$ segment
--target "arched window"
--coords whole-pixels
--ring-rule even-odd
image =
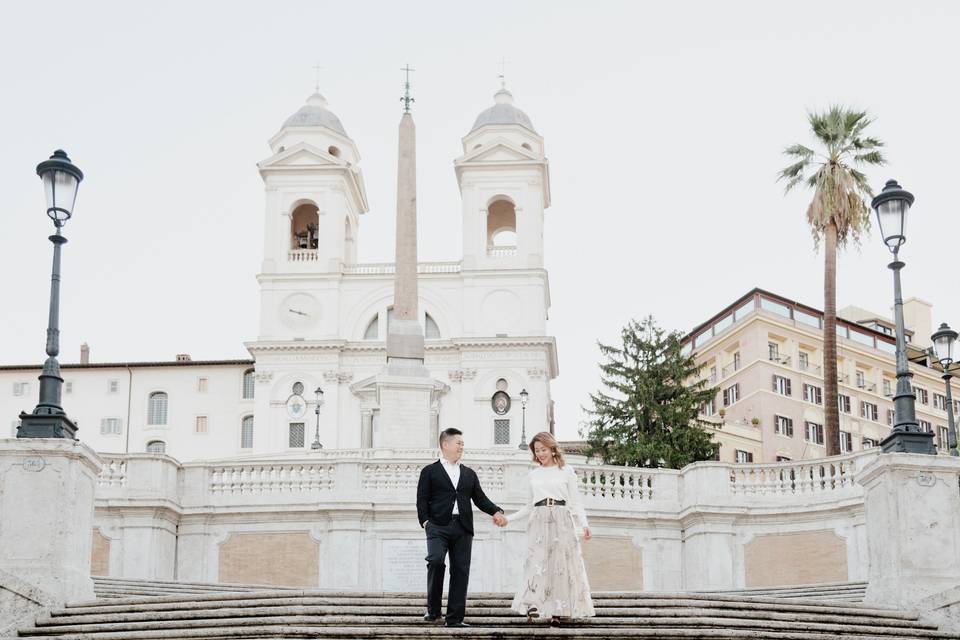
[[[363,340],[377,340],[379,336],[379,314],[376,314],[370,321],[364,333]]]
[[[317,206],[311,203],[304,203],[294,209],[291,216],[291,248],[295,250],[316,250],[318,246],[319,215]]]
[[[165,454],[165,442],[160,440],[154,440],[147,443],[146,448],[146,453],[159,454]]]
[[[246,416],[242,419],[241,430],[241,448],[253,448],[253,433],[254,429],[253,416]]]
[[[516,247],[516,209],[514,204],[508,200],[498,199],[491,203],[488,208],[487,221],[487,244],[489,249]]]
[[[163,425],[167,424],[168,405],[168,397],[166,393],[162,392],[155,392],[150,394],[148,401],[148,408],[147,425]]]
[[[430,315],[429,313],[425,313],[425,339],[440,339],[441,337],[439,328],[434,319]]]
[[[255,387],[254,369],[247,369],[243,375],[243,380],[242,395],[243,399],[254,399]]]

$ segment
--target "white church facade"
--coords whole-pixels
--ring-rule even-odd
[[[362,220],[368,209],[359,150],[318,92],[270,138],[271,156],[257,164],[265,186],[263,259],[259,275],[260,313],[258,337],[246,344],[249,360],[193,361],[184,354],[169,362],[64,363],[64,408],[80,424],[79,439],[95,450],[106,453],[165,453],[182,461],[302,453],[317,439],[325,450],[382,447],[388,434],[379,419],[381,398],[375,378],[386,362],[386,340],[394,296],[394,264],[359,264],[356,259]],[[425,363],[432,381],[429,432],[417,435],[412,447],[433,448],[438,430],[454,426],[463,430],[471,449],[518,448],[525,418],[527,434],[554,429],[550,382],[558,373],[555,339],[547,333],[550,288],[543,262],[543,213],[550,204],[549,170],[542,138],[504,88],[463,139],[463,154],[453,162],[462,198],[462,260],[418,264],[419,321],[425,336]],[[0,365],[0,412],[13,417],[35,404],[39,366]],[[323,390],[318,427],[315,390]],[[493,405],[492,397],[499,392],[510,400]],[[521,408],[520,391],[527,390],[529,402]]]

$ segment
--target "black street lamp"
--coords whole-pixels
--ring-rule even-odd
[[[311,446],[311,450],[319,450],[323,448],[319,438],[319,425],[320,409],[323,403],[323,392],[322,388],[318,387],[315,391],[316,397],[315,413],[316,415],[316,425],[315,438]]]
[[[525,412],[527,403],[529,396],[528,392],[523,388],[520,393],[521,406],[522,410],[522,430],[521,441],[518,448],[521,450],[528,448],[528,443],[526,442],[525,427]]]
[[[67,241],[60,230],[71,217],[79,184],[83,178],[81,170],[72,164],[64,150],[56,150],[50,158],[37,166],[36,171],[42,180],[47,202],[47,214],[54,223],[56,230],[49,238],[54,247],[46,347],[47,358],[40,376],[39,402],[32,413],[21,412],[17,438],[55,438],[76,439],[77,426],[66,414],[61,405],[63,379],[60,374],[60,368],[56,357],[59,353],[59,303],[61,248]]]
[[[950,381],[953,376],[953,371],[949,368],[955,362],[954,353],[958,333],[950,328],[946,323],[942,323],[938,330],[931,337],[933,344],[933,352],[942,369],[942,377],[945,381],[948,422],[948,444],[950,455],[956,457],[960,454],[957,447],[957,437],[953,404],[951,385]]]
[[[896,344],[896,374],[897,382],[894,404],[895,417],[892,432],[881,443],[882,452],[897,452],[937,454],[933,443],[933,434],[921,431],[915,415],[915,396],[911,384],[912,375],[909,370],[906,353],[900,272],[904,265],[899,259],[898,253],[901,245],[905,243],[905,229],[907,216],[915,197],[904,189],[894,180],[888,180],[883,190],[871,201],[871,206],[876,212],[882,237],[889,250],[893,253],[894,259],[888,266],[894,273]]]

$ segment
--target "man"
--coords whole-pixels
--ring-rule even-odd
[[[442,455],[440,459],[422,469],[417,487],[417,502],[418,520],[426,532],[427,546],[427,612],[423,620],[438,623],[441,619],[441,605],[445,568],[444,560],[448,552],[450,557],[450,581],[445,626],[450,627],[469,627],[463,622],[470,566],[472,543],[474,533],[471,500],[479,509],[492,516],[495,524],[503,527],[506,523],[503,510],[488,499],[481,488],[477,473],[460,463],[464,448],[462,431],[449,427],[440,434],[439,443]]]

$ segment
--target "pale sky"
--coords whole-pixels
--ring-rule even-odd
[[[0,234],[0,364],[42,362],[49,290],[50,231],[35,165],[62,146],[87,175],[65,235],[61,361],[77,362],[80,342],[90,343],[93,361],[169,359],[184,351],[197,359],[247,357],[242,342],[256,338],[264,199],[255,163],[269,156],[267,141],[313,90],[315,63],[323,65],[319,87],[360,149],[371,210],[360,219],[359,260],[392,261],[397,131],[402,64],[414,66],[421,260],[459,260],[461,207],[452,163],[475,116],[492,103],[501,58],[507,58],[507,85],[544,139],[551,169],[553,206],[546,211],[545,252],[553,302],[548,329],[557,339],[561,374],[553,383],[559,436],[575,439],[588,393],[599,387],[597,340],[614,341],[627,320],[653,314],[664,328],[687,331],[756,285],[822,309],[822,254],[814,254],[804,215],[809,192],[784,195],[775,178],[787,144],[809,141],[806,112],[836,103],[867,109],[876,119],[869,131],[886,142],[889,166],[867,172],[876,191],[892,176],[917,196],[902,257],[904,294],[932,301],[934,321],[960,326],[960,297],[948,273],[960,235],[955,150],[960,147],[959,4],[950,2],[824,2],[291,2],[7,2],[0,20],[0,196],[3,224]],[[838,262],[838,306],[854,304],[888,314],[893,296],[888,254],[876,232]]]

